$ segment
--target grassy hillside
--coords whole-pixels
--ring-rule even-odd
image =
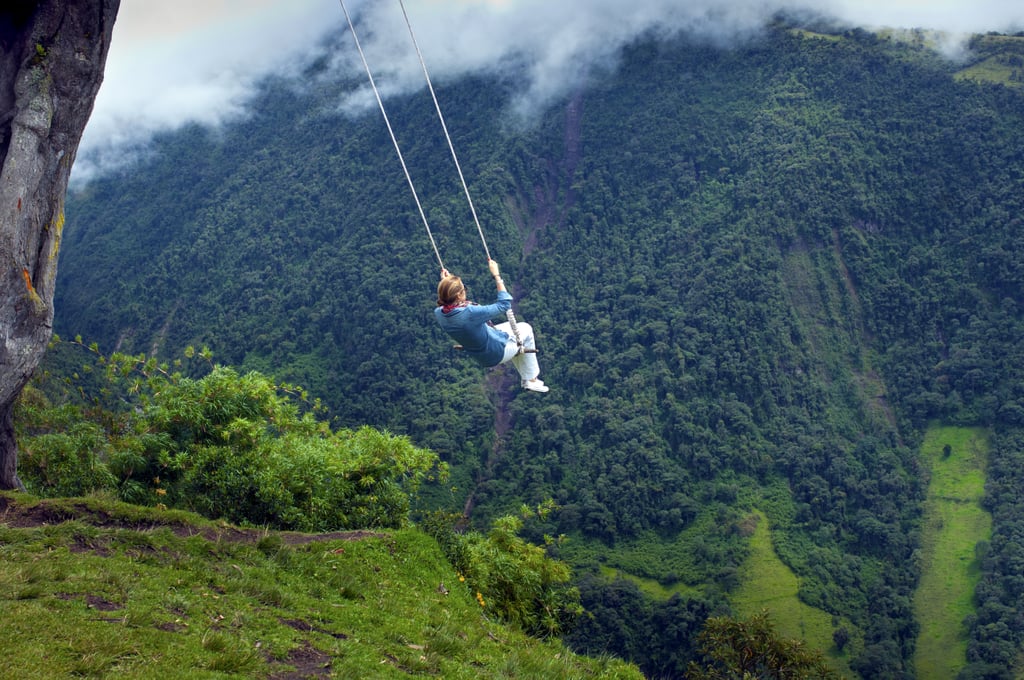
[[[1,677],[252,678],[402,677],[420,675],[449,678],[642,678],[636,669],[616,660],[597,660],[576,656],[557,641],[539,641],[489,620],[486,609],[462,584],[432,539],[415,530],[307,534],[241,529],[185,513],[147,509],[94,498],[40,501],[22,494],[0,494],[0,653],[4,660]]]
[[[953,677],[967,662],[968,637],[964,622],[975,613],[974,593],[981,576],[979,547],[988,545],[992,532],[992,517],[982,506],[987,458],[989,454],[988,431],[978,428],[934,427],[929,429],[922,445],[922,455],[930,471],[930,479],[925,507],[921,554],[922,578],[914,599],[915,616],[922,625],[915,656],[915,665],[919,678]]]
[[[751,552],[743,566],[742,586],[733,594],[732,601],[738,612],[746,618],[766,609],[772,620],[777,622],[781,634],[791,638],[803,640],[810,648],[820,650],[828,656],[837,671],[849,676],[848,660],[849,654],[844,655],[833,643],[833,632],[837,627],[829,613],[807,605],[798,599],[799,578],[779,559],[772,546],[770,526],[764,513],[756,512],[750,516],[746,526],[750,534]]]
[[[956,78],[985,82],[991,82],[1014,88],[1024,88],[1024,36],[987,35],[975,38],[971,45],[974,58],[956,74]]]

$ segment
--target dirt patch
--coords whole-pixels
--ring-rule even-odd
[[[292,666],[294,670],[284,670],[273,672],[268,676],[271,680],[302,680],[310,678],[326,678],[331,676],[331,656],[317,649],[307,642],[302,646],[290,651],[285,661],[287,665]]]
[[[124,605],[107,600],[101,596],[90,594],[85,594],[84,597],[85,604],[91,609],[106,612],[117,611],[123,609]],[[83,596],[81,593],[58,592],[53,595],[58,599],[66,601],[71,601]]]
[[[77,537],[75,541],[68,546],[69,551],[74,554],[90,553],[102,557],[109,557],[111,553],[109,546],[100,544]]]
[[[161,522],[150,519],[139,519],[119,516],[109,511],[90,507],[85,503],[69,502],[65,499],[46,499],[30,505],[24,505],[7,495],[0,493],[0,524],[12,528],[33,528],[59,524],[70,521],[77,521],[104,529],[124,529],[142,532],[152,531],[161,528],[168,528],[176,535],[183,538],[199,536],[212,542],[247,543],[256,544],[270,535],[278,536],[284,545],[300,545],[318,542],[341,540],[351,541],[372,538],[386,538],[387,534],[366,530],[340,531],[321,533],[308,533],[284,531],[269,532],[263,529],[248,529],[225,525],[214,527],[193,525],[177,521]],[[107,551],[106,546],[91,541],[77,540],[72,549],[77,552],[91,551],[103,556]]]
[[[60,523],[74,519],[74,515],[62,511],[44,504],[26,507],[18,504],[7,496],[0,495],[0,522],[12,528],[25,528],[43,526]]]
[[[85,596],[85,600],[88,607],[101,611],[114,611],[123,609],[123,605],[112,602],[102,597],[90,594]]]

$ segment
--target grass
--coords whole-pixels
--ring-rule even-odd
[[[644,593],[649,597],[660,600],[669,600],[673,595],[678,594],[685,598],[698,596],[701,592],[699,588],[679,582],[669,585],[665,585],[654,579],[638,576],[622,570],[605,565],[600,565],[599,570],[602,576],[611,582],[618,578],[623,578],[633,582]]]
[[[955,76],[958,80],[998,83],[1008,87],[1019,88],[1024,87],[1024,58],[1024,36],[988,35],[981,38],[973,50],[981,57],[978,61],[957,72]]]
[[[956,80],[965,80],[977,82],[986,82],[1002,84],[1008,87],[1019,88],[1024,87],[1024,82],[1013,79],[1014,73],[1022,71],[1019,67],[1015,68],[998,57],[990,57],[957,72],[955,76]]]
[[[4,677],[245,678],[397,677],[420,675],[449,678],[642,678],[637,668],[615,659],[594,659],[573,654],[557,640],[536,640],[493,620],[463,586],[432,538],[414,529],[322,535],[247,531],[180,512],[166,512],[95,499],[39,501],[25,495],[0,493],[0,650]]]
[[[829,34],[817,32],[801,28],[789,28],[789,33],[799,36],[803,38],[825,40],[831,42],[838,42],[842,40],[842,36],[834,34]]]
[[[966,663],[967,635],[962,621],[974,612],[973,593],[981,575],[975,549],[979,541],[987,541],[991,536],[991,516],[979,506],[984,491],[985,469],[988,451],[988,432],[980,428],[932,427],[927,432],[921,447],[921,458],[930,469],[931,475],[924,509],[925,519],[922,535],[922,576],[914,601],[915,616],[921,627],[915,653],[915,666],[919,677],[954,677]]]
[[[845,662],[845,657],[836,650],[832,641],[833,621],[831,614],[808,605],[798,599],[799,579],[779,558],[773,548],[768,520],[762,512],[756,510],[752,518],[757,523],[750,537],[750,553],[742,569],[741,585],[731,598],[733,606],[742,617],[749,617],[763,610],[768,610],[772,622],[779,634],[785,637],[803,640],[809,648],[820,650],[838,672],[848,677],[853,676]],[[847,625],[848,630],[853,630],[852,625]]]

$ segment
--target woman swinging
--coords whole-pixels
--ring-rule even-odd
[[[512,296],[507,292],[500,276],[498,264],[490,258],[485,238],[433,87],[404,6],[400,0],[402,11],[441,125],[487,257],[488,265],[497,285],[497,299],[492,305],[480,306],[469,302],[461,278],[450,274],[445,268],[425,214],[384,106],[383,101],[359,41],[345,1],[341,0],[341,5],[354,41],[429,239],[441,268],[441,272],[435,316],[443,329],[465,349],[482,366],[495,366],[511,360],[519,373],[524,388],[535,392],[548,392],[549,388],[538,378],[539,373],[533,330],[527,323],[514,323],[514,317],[509,316],[510,322],[494,326],[489,323],[490,319],[511,309]]]
[[[523,388],[537,392],[548,392],[549,388],[538,378],[539,366],[535,352],[535,341],[532,327],[525,323],[516,323],[515,334],[509,322],[493,325],[489,322],[492,318],[504,314],[511,308],[512,296],[506,289],[500,274],[498,262],[488,259],[488,267],[496,282],[497,300],[489,305],[478,305],[467,300],[466,291],[460,277],[451,274],[445,269],[441,268],[441,278],[437,290],[437,307],[434,311],[437,320],[442,329],[482,366],[490,367],[511,361],[519,374]],[[516,339],[516,333],[522,343],[521,348]]]

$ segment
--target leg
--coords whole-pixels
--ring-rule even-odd
[[[539,375],[540,370],[538,361],[535,353],[523,353],[516,355],[513,359],[513,364],[519,373],[523,381],[535,380]],[[517,323],[517,327],[523,344],[524,349],[536,349],[536,344],[532,328],[529,324],[523,323]]]
[[[520,375],[522,381],[526,382],[537,379],[540,371],[538,362],[535,353],[518,353],[518,348],[509,323],[496,324],[496,328],[507,333],[511,339],[506,349],[506,354],[503,362],[511,360],[514,366]],[[528,323],[518,322],[516,326],[524,349],[536,349],[536,344],[533,329]]]

